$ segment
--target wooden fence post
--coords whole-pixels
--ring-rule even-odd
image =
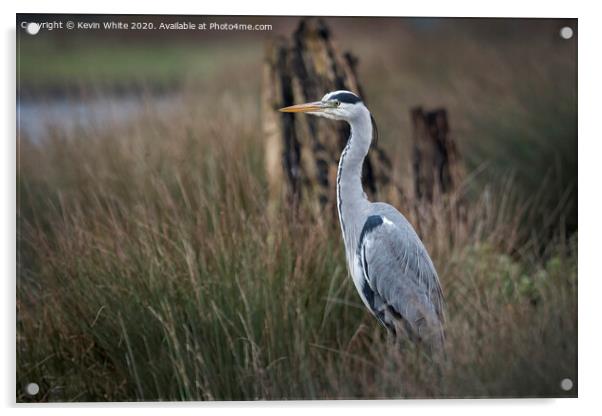
[[[295,204],[303,197],[321,211],[329,206],[335,214],[336,200],[336,177],[338,160],[349,136],[348,124],[310,116],[277,112],[278,108],[305,102],[318,100],[329,91],[344,89],[356,92],[365,100],[356,72],[357,59],[349,53],[340,54],[332,40],[330,30],[322,20],[309,18],[301,20],[291,39],[281,38],[274,39],[266,46],[263,80],[263,129],[265,136],[266,166],[270,188],[270,200],[279,200],[284,196],[286,200]],[[390,182],[391,164],[384,152],[377,145],[369,155],[364,165],[364,187],[371,197]]]
[[[413,128],[413,159],[412,163],[414,179],[414,190],[415,198],[419,200],[425,199],[431,203],[435,194],[444,194],[453,191],[461,179],[461,169],[459,165],[458,155],[456,146],[449,134],[449,125],[446,109],[436,109],[432,111],[425,111],[420,107],[415,107],[410,111]]]

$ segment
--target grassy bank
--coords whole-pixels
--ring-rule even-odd
[[[120,40],[116,37],[55,38],[51,34],[41,38],[21,37],[17,53],[19,84],[22,94],[26,97],[42,94],[48,96],[76,95],[83,89],[91,93],[91,85],[95,91],[106,91],[120,94],[144,91],[158,92],[178,90],[195,78],[208,79],[215,77],[225,67],[233,67],[255,59],[261,54],[261,42],[242,40],[225,44],[221,41],[208,42],[176,41],[169,42],[151,38],[145,42],[143,38],[136,41]]]
[[[371,35],[389,40],[376,45],[361,27],[335,25],[340,43],[361,57],[360,70],[369,104],[379,123],[383,145],[392,157],[399,181],[408,189],[410,127],[407,115],[410,105],[445,106],[470,176],[457,193],[437,200],[432,206],[412,205],[399,207],[418,230],[439,272],[446,300],[448,358],[438,369],[410,345],[401,350],[365,310],[345,269],[344,253],[336,218],[324,217],[321,221],[305,206],[296,213],[281,205],[269,217],[259,110],[261,47],[190,51],[166,50],[131,55],[131,67],[121,61],[105,71],[94,53],[82,54],[80,67],[64,64],[48,61],[50,79],[42,78],[34,48],[22,75],[29,83],[54,86],[81,77],[84,97],[116,83],[135,83],[130,76],[139,68],[142,89],[178,79],[172,105],[159,109],[149,94],[143,112],[117,124],[108,120],[67,130],[56,124],[41,141],[20,137],[18,174],[17,401],[272,399],[438,397],[576,396],[577,386],[567,393],[559,388],[562,378],[577,380],[577,342],[576,109],[574,47],[546,38],[544,31],[535,30],[528,45],[503,37],[477,36],[456,26],[427,34],[380,23]],[[37,397],[25,396],[23,386],[33,381],[42,387]],[[172,62],[152,66],[167,55],[179,62],[202,61],[182,68]],[[115,45],[114,53],[127,57],[126,45]],[[73,64],[80,52],[67,52]]]
[[[37,400],[161,400],[426,397],[491,396],[553,396],[567,394],[558,389],[561,378],[576,378],[576,236],[568,241],[558,237],[543,256],[521,237],[520,219],[529,212],[528,205],[511,192],[512,185],[482,189],[481,196],[467,204],[467,225],[459,227],[450,213],[456,208],[442,200],[429,209],[405,212],[419,226],[439,272],[447,301],[448,362],[438,373],[418,351],[407,350],[402,354],[362,306],[345,269],[340,233],[333,221],[320,226],[304,209],[294,216],[284,206],[272,219],[266,216],[266,194],[260,138],[254,128],[257,115],[251,93],[240,102],[244,110],[234,117],[228,115],[229,102],[203,103],[177,115],[149,113],[122,130],[85,138],[54,136],[44,146],[21,143],[18,316],[18,399],[31,400],[22,394],[22,384],[34,380],[43,387]]]

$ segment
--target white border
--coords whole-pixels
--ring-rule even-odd
[[[602,207],[600,207],[602,138],[599,113],[602,106],[600,37],[601,17],[593,2],[557,1],[532,2],[511,0],[495,3],[457,0],[453,1],[401,2],[374,0],[360,2],[327,0],[227,2],[178,1],[158,2],[126,2],[122,0],[104,0],[100,2],[23,0],[18,4],[2,4],[3,35],[1,68],[5,94],[0,102],[2,121],[6,133],[1,145],[0,191],[3,199],[0,205],[2,226],[1,263],[4,267],[3,280],[2,324],[4,336],[0,342],[0,370],[0,402],[14,411],[15,375],[14,330],[15,304],[15,36],[15,12],[79,13],[194,14],[316,15],[365,16],[383,15],[400,16],[533,17],[579,17],[579,219],[582,226],[579,235],[579,399],[549,400],[460,400],[428,401],[278,402],[185,404],[128,404],[45,406],[40,410],[49,415],[80,414],[84,408],[92,414],[103,415],[110,411],[125,408],[128,412],[162,415],[168,410],[191,414],[202,412],[244,411],[253,414],[306,414],[310,412],[344,412],[351,415],[373,412],[369,407],[378,407],[377,412],[389,413],[467,415],[475,414],[500,415],[524,411],[560,415],[593,413],[601,408],[599,401],[602,369],[600,365],[602,350],[600,331],[600,298],[602,277],[599,268]],[[35,406],[19,410],[27,414],[36,410]]]
[[[481,1],[458,0],[452,1],[437,0],[425,2],[394,2],[382,0],[359,1],[321,0],[296,0],[264,1],[224,1],[214,2],[182,1],[178,0],[165,2],[129,1],[110,0],[98,2],[89,2],[58,0],[50,2],[46,0],[22,0],[16,8],[16,12],[83,13],[182,14],[229,15],[293,15],[366,16],[434,16],[479,17],[489,16],[504,17],[577,17],[578,13],[585,10],[584,6],[579,6],[574,2],[554,0],[540,1],[508,0],[484,5]]]

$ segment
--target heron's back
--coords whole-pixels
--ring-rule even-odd
[[[443,339],[443,297],[437,273],[427,251],[412,226],[402,214],[393,207],[385,203],[371,203],[365,223],[357,243],[357,257],[367,284],[363,291],[363,298],[373,301],[370,307],[383,324],[389,327],[393,325],[398,326],[401,321],[406,330],[420,338]]]

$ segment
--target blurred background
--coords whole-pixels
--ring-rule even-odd
[[[441,387],[433,387],[427,365],[409,364],[384,345],[378,327],[363,313],[347,279],[338,231],[316,225],[301,214],[292,224],[284,207],[276,224],[265,217],[266,184],[260,112],[264,50],[268,38],[291,35],[300,20],[296,17],[192,16],[62,16],[21,14],[16,22],[63,20],[167,23],[178,22],[271,24],[266,31],[80,30],[41,30],[36,36],[17,31],[18,221],[19,266],[18,293],[18,400],[156,400],[281,398],[551,396],[577,393],[558,390],[559,380],[568,375],[576,381],[577,108],[577,23],[576,19],[325,18],[339,48],[359,58],[357,70],[366,100],[379,126],[381,145],[390,157],[402,184],[410,187],[412,125],[409,112],[414,105],[447,109],[451,131],[467,172],[469,236],[447,240],[446,223],[424,239],[438,269],[449,306],[450,342],[459,354],[465,341],[472,345],[445,374]],[[23,393],[22,384],[37,379],[43,390],[36,398]],[[373,363],[382,352],[398,364],[392,368]],[[416,383],[398,385],[395,376],[403,373]],[[574,29],[570,40],[559,35],[565,25]],[[273,310],[273,293],[284,293]],[[446,205],[433,218],[445,218]],[[313,236],[300,243],[298,235]]]
[[[555,205],[560,199],[570,206],[565,221],[569,231],[576,230],[577,114],[576,20],[542,19],[328,18],[327,22],[341,50],[350,51],[359,58],[358,73],[372,111],[381,127],[381,136],[397,167],[409,162],[411,130],[409,110],[412,106],[443,107],[449,111],[452,134],[470,171],[487,164],[489,174],[516,175],[516,184],[529,195],[545,186],[546,204]],[[233,100],[231,112],[256,112],[259,105],[264,44],[267,38],[293,33],[299,19],[291,17],[207,17],[202,19],[173,16],[148,16],[141,20],[154,24],[192,21],[220,24],[230,22],[271,25],[271,30],[261,31],[121,30],[65,30],[43,31],[34,37],[19,31],[18,67],[19,134],[36,142],[45,140],[49,127],[60,127],[72,132],[77,126],[121,123],[139,115],[148,102],[160,112],[171,112],[186,97],[190,106],[201,105],[201,95]],[[50,16],[21,15],[20,21],[46,21]],[[102,21],[130,22],[138,17],[109,16]],[[575,28],[572,39],[561,38],[560,29],[566,26]],[[78,16],[77,21],[97,21],[94,16]],[[257,97],[255,102],[244,102],[243,97]]]

